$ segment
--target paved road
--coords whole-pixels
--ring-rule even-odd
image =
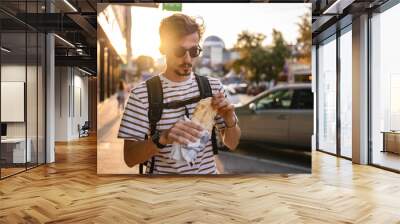
[[[265,143],[264,144],[248,143],[241,143],[235,151],[220,151],[218,157],[223,169],[221,169],[221,173],[229,174],[252,173],[311,173],[311,153],[287,148],[272,146]]]
[[[273,146],[267,143],[258,143],[242,142],[235,151],[221,151],[218,157],[221,171],[221,173],[231,174],[242,173],[307,173],[311,172],[311,155],[310,151],[308,152],[296,150],[289,148]],[[245,103],[253,97],[243,94],[238,94],[229,96],[232,103]]]

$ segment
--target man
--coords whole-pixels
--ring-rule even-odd
[[[184,121],[185,110],[191,117],[198,102],[190,104],[185,108],[171,109],[164,109],[160,120],[157,124],[157,139],[150,136],[149,118],[148,117],[149,103],[146,83],[142,82],[132,90],[121,122],[118,136],[125,139],[124,144],[124,159],[129,167],[147,161],[154,157],[154,167],[151,173],[158,174],[213,174],[217,173],[215,161],[210,140],[204,149],[199,152],[194,163],[185,165],[179,164],[170,158],[171,150],[171,144],[175,142],[185,145],[198,139],[202,130],[201,126],[191,121]],[[182,101],[198,96],[200,92],[192,68],[194,60],[199,55],[201,50],[199,44],[203,30],[202,26],[198,24],[191,17],[181,14],[175,14],[162,20],[159,30],[161,44],[160,51],[166,58],[166,70],[159,77],[161,81],[163,94],[163,103]],[[221,82],[217,79],[208,77],[213,96],[212,105],[217,111],[216,126],[222,133],[224,145],[233,150],[237,147],[240,136],[240,130],[233,106],[226,98]],[[146,173],[151,172],[147,166]]]

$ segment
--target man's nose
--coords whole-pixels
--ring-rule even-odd
[[[191,62],[191,57],[188,51],[186,51],[184,57],[183,56],[184,62]]]

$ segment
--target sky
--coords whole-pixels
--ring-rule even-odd
[[[295,43],[298,35],[298,28],[297,24],[300,20],[299,17],[310,11],[311,3],[227,3],[214,3],[210,4],[200,3],[183,3],[182,8],[182,13],[192,16],[199,17],[203,19],[205,26],[205,32],[202,40],[211,35],[215,35],[221,38],[225,43],[226,48],[231,48],[236,42],[238,34],[243,30],[247,30],[251,32],[259,32],[265,34],[267,37],[264,44],[269,44],[272,40],[272,30],[274,28],[282,32],[285,39],[288,43]],[[161,3],[159,8],[132,7],[132,36],[131,40],[133,53],[134,58],[140,55],[148,55],[157,58],[161,57],[159,50],[159,36],[158,32],[161,19],[177,12],[161,11]]]

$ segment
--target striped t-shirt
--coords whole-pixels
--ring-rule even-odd
[[[146,83],[142,81],[139,85],[132,89],[122,118],[119,130],[118,137],[129,140],[144,140],[146,134],[150,136],[150,127],[148,117],[148,100]],[[199,152],[193,165],[178,163],[174,160],[170,159],[170,154],[173,147],[170,146],[160,149],[160,155],[155,156],[155,161],[153,173],[156,174],[216,174],[216,166],[212,148],[211,137],[204,149]],[[192,73],[188,80],[181,82],[174,82],[159,74],[163,90],[163,103],[181,101],[201,95],[195,77]],[[172,127],[178,120],[183,119],[185,112],[185,107],[175,109],[164,109],[161,118],[156,127],[158,131],[163,131]],[[221,83],[218,79],[207,77],[211,86],[213,95],[219,92],[225,93]],[[215,117],[216,126],[219,130],[225,127],[224,119],[218,115]],[[191,119],[194,109],[198,102],[186,105]],[[146,173],[149,173],[149,167],[146,167]]]

